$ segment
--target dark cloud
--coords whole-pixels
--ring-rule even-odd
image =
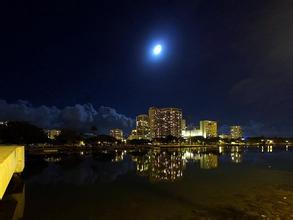
[[[273,129],[269,131],[268,132],[268,128],[262,123],[253,121],[249,121],[244,127],[243,125],[244,133],[247,136],[261,136],[265,134],[266,133],[270,133],[273,137],[276,132],[274,129]]]
[[[247,121],[252,119],[255,121],[261,122],[263,129],[270,134],[281,135],[287,135],[292,136],[293,124],[293,76],[286,73],[279,72],[279,74],[270,74],[268,70],[266,74],[260,73],[242,80],[233,86],[230,93],[233,100],[240,108],[238,109],[245,109],[245,113],[247,116]],[[262,130],[259,134],[268,134]],[[256,123],[250,123],[251,125]]]
[[[251,14],[251,18],[254,18],[248,26],[247,33],[241,42],[246,48],[243,56],[242,69],[246,73],[235,81],[231,87],[230,94],[231,99],[239,108],[238,113],[245,124],[251,124],[247,127],[256,127],[251,125],[256,123],[249,123],[250,120],[257,121],[258,127],[262,124],[264,130],[270,133],[277,133],[280,135],[292,135],[293,125],[293,65],[292,61],[293,57],[293,45],[292,41],[293,33],[292,25],[291,21],[293,17],[292,10],[292,1],[285,1],[281,2],[271,1],[267,1],[261,10],[257,10],[256,13]],[[246,58],[249,62],[245,62]]]
[[[232,93],[239,97],[244,104],[263,105],[273,107],[271,106],[282,104],[288,104],[292,103],[293,96],[293,77],[284,77],[281,75],[274,77],[265,77],[267,78],[257,76],[253,77],[247,78],[237,83],[232,89]]]
[[[93,126],[97,126],[98,132],[108,134],[110,128],[120,128],[127,132],[134,126],[134,120],[124,115],[118,113],[115,109],[108,107],[102,106],[97,109],[94,108],[92,104],[78,104],[74,106],[68,106],[61,109],[54,106],[46,106],[44,105],[37,107],[32,106],[29,102],[21,100],[14,103],[9,103],[4,100],[0,100],[0,121],[12,120],[21,121],[26,121],[43,128],[69,128],[74,129],[80,131],[87,131]]]
[[[275,126],[269,123],[265,123],[257,121],[251,120],[250,120],[240,125],[242,126],[243,133],[244,137],[253,137],[266,136],[271,137],[286,136],[290,136],[290,130],[289,130],[283,126]],[[219,127],[219,134],[230,134],[230,126],[232,125],[224,124]]]
[[[274,126],[262,123],[263,122],[258,122],[250,120],[243,126],[244,134],[246,137],[263,136],[280,136],[280,133],[286,134],[288,132],[278,129]]]

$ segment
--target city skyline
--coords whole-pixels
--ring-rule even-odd
[[[239,139],[244,137],[243,128],[239,125],[230,125],[230,129],[229,133],[218,128],[218,121],[204,120],[199,120],[199,126],[196,126],[192,123],[188,123],[184,117],[182,109],[171,107],[160,108],[152,106],[148,110],[148,114],[141,114],[137,115],[134,123],[134,127],[130,127],[132,131],[124,130],[121,126],[115,127],[110,127],[108,132],[102,132],[97,128],[95,124],[91,124],[88,128],[82,131],[85,134],[92,136],[99,134],[104,135],[108,134],[119,141],[123,141],[125,137],[130,140],[151,140],[163,138],[170,136],[177,138],[185,138],[198,137],[211,138],[225,136],[234,139]],[[51,128],[39,126],[44,131],[49,139],[54,140],[61,134],[61,129],[72,129],[66,126],[62,127],[59,126],[51,127]],[[7,126],[10,120],[0,121],[0,125],[4,125]],[[14,120],[21,122],[26,122],[31,123],[29,120]],[[74,128],[73,131],[79,131]],[[34,122],[33,125],[38,126]]]
[[[113,108],[102,106],[97,110],[90,104],[68,106],[63,109],[59,109],[55,106],[49,107],[43,105],[35,107],[28,102],[20,100],[15,103],[8,103],[4,100],[0,100],[0,110],[4,110],[5,111],[0,112],[0,123],[4,123],[8,121],[19,121],[28,122],[41,128],[53,130],[55,133],[55,129],[62,129],[66,128],[82,132],[90,132],[94,126],[99,134],[108,134],[113,129],[120,129],[126,135],[134,134],[134,136],[137,136],[137,117],[150,117],[146,114],[141,114],[137,115],[133,118],[120,114]],[[183,137],[186,136],[199,136],[208,137],[204,132],[202,123],[207,122],[207,123],[216,122],[215,135],[209,137],[214,137],[229,135],[233,133],[232,127],[241,127],[236,133],[240,134],[244,137],[255,137],[259,136],[276,137],[292,137],[289,135],[282,135],[279,133],[267,133],[266,127],[262,124],[258,124],[251,121],[243,125],[232,121],[231,124],[223,124],[221,120],[202,118],[197,121],[186,120],[187,117],[183,114],[185,110],[175,107],[149,107],[149,109],[153,108],[165,110],[178,109],[181,113],[181,128],[185,127],[185,132],[179,134]],[[7,112],[1,106],[2,105],[6,105]],[[142,136],[146,134],[138,134]],[[133,138],[137,140],[141,138]]]
[[[123,136],[123,130],[119,128],[114,128],[110,130],[110,136],[114,137],[118,140],[121,140],[125,138],[125,140],[142,140],[149,141],[158,139],[165,139],[169,137],[177,138],[182,138],[186,140],[193,138],[201,137],[207,139],[217,138],[224,139],[240,140],[245,137],[242,125],[236,125],[234,124],[229,126],[230,129],[229,132],[218,129],[219,122],[210,120],[199,120],[199,126],[194,126],[186,121],[184,117],[182,109],[172,107],[160,108],[152,106],[148,110],[148,114],[143,114],[137,115],[134,129],[132,129],[129,135]],[[117,136],[114,131],[119,131]]]
[[[288,0],[277,3],[271,0],[237,2],[230,0],[219,1],[215,0],[209,1],[197,0],[185,4],[174,1],[145,2],[137,3],[126,1],[115,3],[105,1],[91,2],[87,1],[77,4],[69,0],[65,0],[58,4],[46,1],[28,6],[8,4],[2,14],[5,21],[0,39],[0,69],[2,84],[0,91],[0,121],[5,120],[7,116],[17,119],[28,118],[35,122],[41,118],[44,123],[53,123],[60,110],[70,125],[75,127],[86,118],[92,117],[92,110],[103,113],[105,106],[123,119],[116,123],[124,124],[129,119],[134,120],[137,114],[150,106],[177,106],[184,109],[187,121],[196,122],[205,118],[221,121],[221,125],[241,124],[250,135],[293,136],[292,112],[293,94],[292,35],[293,3]],[[12,104],[16,110],[12,112]],[[42,105],[45,110],[40,109]]]
[[[140,1],[126,0],[121,1],[113,0],[36,0],[30,1],[6,1],[1,4],[0,67],[0,220],[23,219],[52,219],[56,220],[77,219],[177,220],[200,219],[278,219],[293,218],[293,10],[293,0],[184,0],[144,0]]]

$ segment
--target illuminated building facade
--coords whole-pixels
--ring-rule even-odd
[[[182,119],[181,126],[182,131],[187,129],[186,120],[184,119]]]
[[[188,129],[182,130],[182,137],[185,138],[189,138],[199,136],[203,136],[202,131],[203,130],[196,128],[192,128],[194,129]]]
[[[218,136],[222,139],[229,139],[231,136],[227,134],[221,134]]]
[[[202,132],[202,136],[205,138],[217,137],[218,135],[217,127],[217,123],[216,121],[202,120],[204,121],[200,121],[200,129]]]
[[[159,109],[154,107],[150,107],[148,112],[149,114],[149,120],[150,132],[150,136],[152,139],[157,137],[160,136],[159,121]]]
[[[51,130],[47,130],[47,134],[48,138],[52,140],[56,139],[56,137],[57,137],[61,134],[61,130],[53,129]]]
[[[134,128],[131,132],[131,133],[128,138],[128,140],[133,140],[138,139],[137,132],[136,128],[135,130]]]
[[[235,126],[231,126],[230,129],[231,138],[234,139],[239,139],[243,137],[243,132],[241,126],[237,125]]]
[[[149,116],[145,114],[141,114],[143,115],[138,115],[136,118],[136,131],[137,139],[149,139],[150,137],[150,131],[149,120]]]
[[[123,139],[123,131],[120,129],[111,129],[110,132],[110,136],[114,137],[115,139],[120,140],[122,141]]]
[[[161,108],[151,107],[149,110],[149,116],[150,134],[151,138],[162,138],[166,137],[170,135],[176,137],[181,137],[182,129],[182,110],[177,108]]]

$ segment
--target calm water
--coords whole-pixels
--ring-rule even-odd
[[[97,153],[83,152],[73,156],[34,158],[27,157],[26,169],[22,177],[14,177],[8,192],[0,205],[0,219],[55,219],[89,219],[137,219],[141,220],[160,219],[177,220],[184,219],[293,219],[293,148],[285,147],[261,147],[257,148],[233,147],[205,149],[201,148],[171,149],[154,148],[147,150],[137,150],[127,151],[121,150]]]

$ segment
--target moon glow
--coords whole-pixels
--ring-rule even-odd
[[[156,47],[153,48],[153,54],[157,56],[158,55],[162,52],[162,45],[158,44],[154,46]]]

